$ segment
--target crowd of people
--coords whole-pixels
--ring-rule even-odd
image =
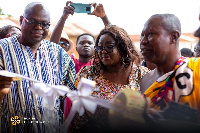
[[[77,90],[77,87],[82,77],[95,81],[96,85],[92,91],[90,96],[106,100],[111,101],[125,89],[130,89],[142,95],[146,100],[146,104],[143,115],[146,122],[142,127],[137,127],[133,120],[131,124],[133,126],[119,131],[128,131],[132,130],[139,131],[158,131],[163,132],[168,131],[170,132],[175,130],[170,128],[176,122],[180,123],[176,126],[176,131],[200,131],[199,117],[200,109],[200,93],[199,89],[200,83],[200,57],[200,41],[197,42],[193,51],[186,49],[179,50],[179,41],[181,33],[181,23],[175,14],[156,14],[151,16],[145,23],[141,32],[140,49],[139,53],[127,32],[122,28],[112,24],[109,20],[102,4],[92,3],[94,11],[90,14],[101,18],[105,26],[96,38],[92,35],[88,33],[84,33],[78,36],[76,42],[76,49],[79,55],[77,60],[74,56],[68,54],[69,49],[73,48],[75,43],[67,36],[62,36],[63,29],[69,15],[73,15],[75,10],[71,5],[69,0],[64,7],[63,13],[54,30],[49,41],[45,39],[48,34],[50,23],[50,13],[47,7],[39,2],[34,2],[30,3],[25,7],[24,12],[20,19],[21,28],[9,25],[5,26],[0,29],[0,70],[4,70],[23,75],[50,85],[64,85],[68,87],[72,90]],[[0,132],[15,132],[19,133],[24,132],[60,132],[63,122],[67,118],[72,106],[70,99],[66,97],[63,104],[63,98],[55,97],[52,118],[54,123],[49,126],[43,122],[43,117],[47,111],[43,106],[43,98],[33,94],[29,88],[34,82],[23,79],[15,80],[11,77],[7,77],[0,75]],[[86,110],[82,116],[76,114],[68,131],[71,132],[109,132],[116,131],[110,128],[109,113],[109,109],[98,106],[94,114]],[[10,120],[13,116],[18,116],[22,119],[23,117],[36,119],[39,122],[30,122],[20,123],[14,126]],[[200,40],[200,26],[194,34]],[[158,120],[162,117],[163,121],[168,120],[168,124]],[[181,123],[182,120],[189,123]]]

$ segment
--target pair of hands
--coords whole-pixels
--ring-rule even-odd
[[[105,11],[102,4],[93,3],[89,4],[94,7],[94,11],[90,14],[87,15],[94,15],[98,17],[101,17],[102,18],[106,16]],[[66,19],[70,14],[73,15],[75,10],[72,6],[68,6],[71,4],[69,3],[74,3],[70,1],[67,1],[66,6],[65,6],[63,11],[63,15],[66,16]]]

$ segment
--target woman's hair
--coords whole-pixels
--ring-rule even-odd
[[[117,48],[120,53],[121,57],[121,61],[123,65],[124,63],[124,67],[128,67],[132,62],[137,61],[135,62],[140,62],[140,60],[138,52],[136,51],[131,39],[130,38],[128,34],[124,29],[119,27],[115,25],[111,25],[107,26],[103,29],[102,29],[100,33],[97,37],[96,41],[95,46],[98,46],[99,41],[100,37],[104,34],[108,34],[113,37],[116,42]],[[101,61],[99,57],[97,52],[95,50],[94,61],[94,72],[97,74],[99,74],[100,70],[103,69],[104,69],[105,71],[106,67]]]

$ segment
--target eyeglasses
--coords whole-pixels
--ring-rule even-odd
[[[29,25],[33,25],[34,23],[34,25],[38,24],[43,28],[48,29],[50,25],[50,23],[40,22],[39,22],[35,20],[32,21],[27,19],[27,18],[23,16],[25,20]]]
[[[65,43],[61,41],[60,40],[59,44],[64,45],[67,47],[71,46],[70,45],[69,43]]]
[[[104,50],[108,53],[109,53],[113,52],[113,48],[117,45],[105,45],[107,46],[102,47],[104,46],[95,46],[95,50],[100,53],[101,52]]]

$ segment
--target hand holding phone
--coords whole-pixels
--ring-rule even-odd
[[[88,13],[89,14],[93,12],[93,8],[90,4],[76,3],[70,3],[70,7],[71,6],[75,9],[75,13]]]
[[[94,7],[94,11],[90,14],[93,15],[94,15],[98,17],[102,17],[101,18],[105,16],[106,15],[105,12],[104,8],[102,4],[92,3],[90,4]]]

